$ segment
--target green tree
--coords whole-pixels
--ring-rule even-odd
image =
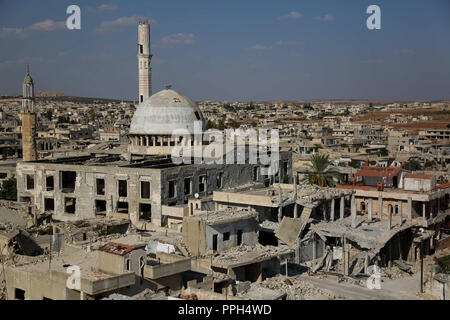
[[[426,169],[434,167],[436,165],[435,161],[431,160],[433,161],[426,160],[426,161],[424,165],[424,169]]]
[[[349,166],[356,169],[360,169],[361,165],[361,162],[353,159],[349,164]]]
[[[420,163],[420,162],[414,159],[410,160],[406,163],[405,168],[406,170],[415,171],[423,169]]]
[[[389,155],[389,153],[387,149],[385,148],[380,149],[377,153],[378,156],[380,157],[384,157]]]
[[[89,120],[91,120],[92,121],[96,119],[96,114],[94,109],[92,108],[90,108],[88,112],[88,116]]]
[[[236,129],[240,127],[240,123],[234,120],[232,120],[231,124],[230,124],[233,129]]]
[[[46,118],[50,121],[52,120],[53,116],[53,112],[50,110],[49,110],[44,114],[45,118]]]
[[[215,129],[216,127],[216,125],[213,121],[209,120],[208,120],[206,125],[207,129]]]
[[[319,152],[317,151],[320,149],[324,147],[320,144],[314,144],[314,148],[315,152]]]
[[[311,162],[308,166],[310,167],[302,181],[312,184],[318,185],[322,187],[331,187],[336,185],[335,180],[339,180],[341,177],[341,175],[337,169],[329,166],[329,154],[314,154],[311,158]]]
[[[69,123],[69,117],[65,116],[58,116],[58,123]]]
[[[11,177],[11,178],[3,180],[0,185],[0,199],[8,200],[17,201],[17,182],[15,176]]]

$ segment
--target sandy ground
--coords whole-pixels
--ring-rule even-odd
[[[312,277],[305,274],[296,276],[303,280],[309,282],[315,286],[334,295],[338,299],[363,300],[409,300],[430,299],[431,297],[424,295],[421,296],[417,295],[419,288],[419,275],[417,274],[399,279],[391,280],[384,280],[381,284],[381,289],[368,289],[367,287],[346,282],[338,283],[338,279],[337,276],[327,276],[327,278]]]

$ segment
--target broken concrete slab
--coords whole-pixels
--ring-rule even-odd
[[[291,247],[296,246],[297,241],[300,235],[300,234],[304,227],[304,223],[301,219],[297,219],[288,217],[284,217],[281,223],[279,229],[275,233],[276,237],[284,242]]]

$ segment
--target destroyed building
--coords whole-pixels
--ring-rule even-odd
[[[241,164],[206,164],[199,163],[187,164],[174,164],[169,155],[148,155],[149,149],[164,147],[173,148],[167,139],[159,147],[159,141],[155,145],[146,143],[142,145],[143,150],[140,155],[135,155],[140,149],[134,149],[136,138],[131,138],[130,149],[133,153],[122,156],[118,154],[101,155],[97,153],[71,157],[22,162],[17,165],[17,178],[18,198],[20,202],[27,202],[36,207],[39,212],[51,212],[54,219],[64,221],[93,218],[97,216],[113,215],[130,220],[139,229],[146,230],[153,226],[165,226],[176,228],[180,226],[184,216],[189,215],[188,200],[196,194],[202,196],[210,194],[214,191],[255,182],[269,183],[269,177],[259,173],[264,166],[249,163]],[[190,102],[173,104],[172,98],[176,96],[181,101],[188,101],[173,90],[167,89],[154,95],[137,108],[148,110],[154,108],[158,110],[176,108],[186,109],[193,114],[200,112]],[[291,154],[287,152],[281,152],[279,158],[280,173],[278,177],[291,176],[292,165]],[[129,130],[134,134],[145,126],[147,136],[153,129],[153,119],[146,124],[141,122],[148,117],[139,117],[139,124]],[[186,118],[182,117],[175,123],[168,123],[167,127],[185,126],[193,121],[186,110]],[[155,135],[160,133],[156,127]],[[169,95],[163,92],[170,91]],[[155,152],[159,154],[167,152]]]
[[[222,210],[218,211],[206,212],[187,217],[183,221],[183,240],[185,244],[194,255],[203,255],[209,250],[220,252],[235,246],[245,245],[252,246],[258,243],[258,216],[255,211],[241,210]]]
[[[351,200],[351,216],[328,222],[322,221],[311,224],[300,243],[311,242],[313,247],[308,249],[300,245],[300,261],[319,259],[312,271],[324,268],[328,271],[333,267],[347,275],[352,274],[366,273],[368,266],[374,263],[380,266],[386,267],[394,264],[407,271],[411,269],[411,265],[426,255],[432,254],[438,246],[442,248],[444,243],[448,243],[440,229],[448,223],[450,213],[449,204],[450,187],[446,184],[437,186],[436,179],[432,176],[412,173],[400,168],[369,167],[367,161],[365,167],[356,173],[351,185],[338,185],[337,189],[354,191]]]

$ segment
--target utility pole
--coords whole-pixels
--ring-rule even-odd
[[[2,265],[3,271],[3,275],[5,286],[5,300],[7,300],[8,299],[7,290],[6,276],[4,262],[3,255],[3,251],[6,247],[7,249],[7,244],[5,244],[4,248],[0,248],[0,254]]]
[[[288,277],[288,261],[286,257],[285,263],[286,267],[285,265],[286,271],[286,277]]]
[[[51,266],[52,254],[52,240],[53,234],[50,238],[50,242],[49,257],[49,271],[51,270]]]
[[[420,250],[420,293],[424,293],[423,282],[423,241],[421,241]]]

